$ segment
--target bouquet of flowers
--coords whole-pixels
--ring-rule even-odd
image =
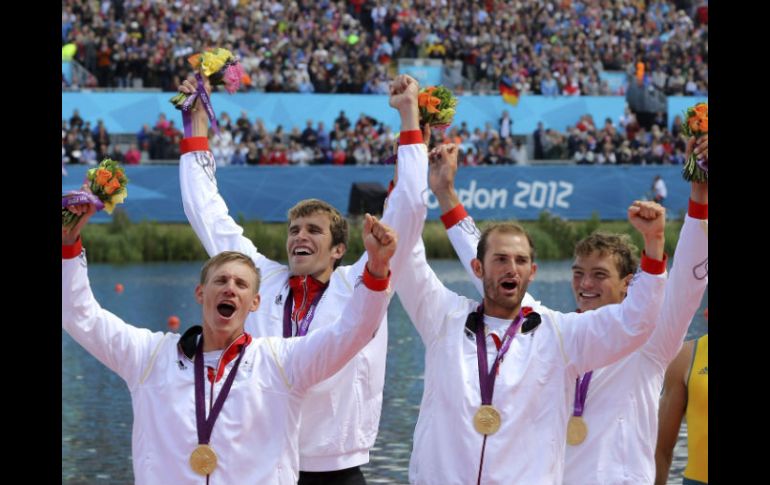
[[[420,115],[420,124],[423,125],[427,123],[432,127],[443,129],[447,128],[451,124],[456,111],[458,100],[451,91],[442,86],[430,86],[420,90],[418,97],[418,103]]]
[[[122,167],[115,161],[108,158],[102,161],[98,167],[90,169],[87,173],[88,191],[84,190],[76,191],[62,195],[62,227],[69,229],[75,226],[82,216],[77,215],[67,209],[68,206],[86,203],[92,203],[96,205],[97,210],[104,210],[111,215],[116,205],[123,202],[127,195],[127,187],[128,180]]]
[[[708,134],[708,103],[699,103],[692,107],[688,108],[685,114],[685,119],[682,125],[682,133],[689,138],[693,136],[697,138],[702,135]],[[694,152],[691,152],[685,162],[683,170],[683,178],[688,181],[692,181],[700,183],[708,181],[708,171],[707,160],[697,160]]]
[[[245,74],[242,66],[229,50],[221,48],[215,48],[193,55],[187,59],[195,71],[208,78],[212,86],[224,85],[227,92],[231,94],[237,91]],[[184,93],[179,93],[169,100],[178,109],[182,110],[189,95]]]

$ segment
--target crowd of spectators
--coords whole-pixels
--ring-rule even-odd
[[[590,114],[583,115],[575,126],[568,127],[565,133],[550,129],[544,129],[540,122],[532,137],[535,158],[554,159],[568,159],[578,164],[630,164],[639,165],[662,164],[683,164],[685,160],[686,139],[681,130],[682,116],[674,116],[670,130],[666,125],[666,117],[664,113],[658,113],[650,122],[648,128],[642,125],[635,114],[627,108],[617,122],[607,117],[601,125],[596,124]]]
[[[177,159],[179,155],[179,143],[182,138],[182,132],[175,127],[173,121],[167,121],[162,113],[152,129],[146,123],[136,135],[136,139],[126,143],[114,143],[108,131],[102,120],[98,120],[93,127],[91,120],[83,120],[78,110],[74,110],[71,118],[62,120],[62,164],[77,163],[92,165],[96,165],[106,157],[130,165],[138,164],[147,159]]]
[[[245,112],[234,122],[226,112],[221,115],[219,120],[220,136],[213,136],[210,141],[212,151],[219,165],[300,165],[321,164],[344,165],[368,165],[394,162],[387,160],[393,152],[397,136],[390,128],[374,118],[363,114],[353,122],[342,110],[331,128],[326,127],[323,122],[308,120],[303,128],[295,126],[289,130],[280,125],[272,132],[266,129],[262,120],[258,118],[252,123]]]
[[[616,94],[600,76],[601,71],[624,71],[635,75],[639,61],[644,64],[646,81],[668,95],[708,93],[708,0],[427,0],[388,2],[381,0],[166,0],[64,0],[62,12],[62,43],[77,45],[76,60],[95,75],[101,87],[157,87],[171,92],[188,73],[186,57],[207,47],[220,46],[231,49],[240,59],[250,79],[241,89],[270,92],[385,93],[395,58],[441,58],[448,73],[460,74],[465,82],[452,88],[461,90],[463,85],[477,92],[494,92],[504,75],[523,93],[550,95],[593,95]]]
[[[599,126],[590,114],[583,115],[574,126],[569,126],[564,132],[543,126],[542,121],[531,136],[513,135],[514,121],[506,110],[495,123],[488,122],[482,127],[470,127],[464,122],[453,125],[446,130],[433,130],[432,144],[455,143],[460,148],[459,163],[463,165],[499,165],[508,164],[529,165],[531,160],[561,160],[578,164],[683,164],[686,140],[681,131],[681,116],[676,116],[668,129],[665,112],[642,122],[627,107],[618,120],[606,119]],[[251,120],[245,111],[235,121],[226,113],[221,113],[218,119],[220,134],[210,136],[210,146],[218,165],[372,165],[393,163],[397,136],[390,127],[370,116],[362,114],[354,122],[342,110],[329,129],[322,121],[307,120],[304,127],[285,128],[280,125],[270,132],[261,119]],[[179,156],[179,144],[183,133],[162,113],[153,125],[145,124],[128,144],[111,144],[110,135],[100,119],[92,128],[90,121],[84,121],[76,109],[70,119],[62,121],[62,151],[63,163],[95,164],[106,156],[130,164],[153,160],[176,160]]]

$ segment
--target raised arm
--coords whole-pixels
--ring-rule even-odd
[[[191,115],[191,126],[192,136],[182,140],[180,148],[181,155],[180,166],[180,184],[184,211],[188,220],[210,257],[226,250],[238,251],[250,256],[261,270],[263,275],[268,276],[278,270],[282,270],[283,266],[264,257],[249,239],[243,236],[243,230],[230,215],[228,207],[219,193],[215,176],[216,164],[208,143],[208,118],[200,100],[196,100]],[[194,77],[190,77],[180,86],[179,91],[191,94],[196,90],[196,82]],[[206,89],[209,93],[211,88],[206,79]]]
[[[606,305],[598,309],[581,313],[560,314],[560,330],[564,337],[564,346],[569,365],[578,374],[608,365],[631,353],[645,343],[653,331],[662,307],[666,281],[665,274],[666,263],[664,252],[665,209],[657,203],[648,201],[636,201],[628,209],[628,221],[642,234],[645,243],[641,264],[641,272],[636,274],[629,285],[627,297],[619,304]]]
[[[101,362],[122,377],[131,388],[140,381],[141,374],[149,361],[152,352],[160,342],[164,335],[160,332],[153,333],[146,329],[140,329],[127,324],[116,316],[100,307],[91,290],[87,272],[87,264],[80,237],[80,230],[95,212],[94,204],[85,204],[70,208],[72,212],[84,216],[71,231],[62,230],[62,328],[76,341]]]
[[[385,314],[392,293],[389,287],[390,269],[390,261],[396,251],[397,236],[394,231],[370,215],[366,213],[362,235],[368,258],[363,274],[362,283],[355,288],[354,293],[340,313],[338,321],[333,324],[320,328],[304,337],[277,341],[286,345],[285,367],[287,371],[289,381],[295,390],[302,391],[336,373],[374,337]]]
[[[423,199],[427,186],[428,159],[424,136],[430,131],[421,132],[419,128],[419,120],[417,99],[419,88],[418,82],[408,75],[399,75],[390,84],[390,92],[389,105],[400,113],[401,129],[397,154],[396,177],[397,182],[389,196],[381,221],[390,227],[398,234],[399,242],[397,250],[390,263],[393,274],[392,283],[394,287],[403,273],[403,266],[409,258],[410,251],[421,237],[427,212]],[[349,272],[350,277],[359,278],[367,257],[365,253]]]
[[[660,319],[651,337],[643,347],[643,351],[657,361],[663,370],[675,356],[680,349],[691,321],[698,309],[708,283],[708,182],[702,183],[692,182],[688,211],[683,224],[666,286],[665,295]],[[699,141],[695,151],[696,155],[708,159],[708,138],[704,135]],[[688,153],[695,147],[692,139],[688,145]]]
[[[438,200],[442,214],[441,219],[445,227],[450,241],[462,265],[480,296],[483,296],[483,285],[481,280],[476,277],[471,265],[471,261],[476,258],[480,232],[471,216],[469,216],[460,201],[454,187],[457,168],[458,170],[456,153],[453,157],[430,157],[430,167],[428,179],[430,188]],[[522,306],[536,306],[541,305],[528,292],[522,302]]]
[[[426,205],[420,200],[421,228],[415,243],[405,253],[407,260],[403,266],[402,274],[395,280],[393,286],[399,296],[400,300],[411,320],[425,342],[431,340],[435,335],[440,327],[442,319],[439,315],[447,311],[444,302],[448,303],[452,293],[441,283],[427,263],[424,245],[421,237],[422,227],[427,210]],[[445,145],[431,151],[431,164],[437,163],[438,158],[457,157],[457,148],[453,145]],[[391,195],[408,185],[403,183],[402,175],[397,175],[395,189]],[[422,172],[423,190],[427,188],[426,172]],[[388,210],[392,209],[392,199],[388,200]],[[405,248],[399,247],[399,254],[400,252]],[[403,162],[399,159],[399,165]]]
[[[472,219],[467,213],[460,201],[454,187],[457,168],[457,156],[449,158],[432,158],[428,177],[430,189],[438,200],[442,215],[441,219],[446,229],[450,241],[461,263],[480,295],[483,296],[483,286],[481,280],[476,277],[471,266],[471,261],[476,257],[477,247],[480,237],[480,232]]]
[[[655,485],[666,485],[672,461],[673,451],[677,441],[682,421],[686,411],[687,400],[686,376],[691,361],[694,348],[694,341],[686,341],[682,347],[679,353],[666,370],[658,414],[658,434],[655,454],[656,472]]]

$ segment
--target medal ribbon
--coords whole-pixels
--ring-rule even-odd
[[[475,328],[479,373],[480,389],[482,401],[482,405],[491,405],[497,372],[499,366],[510,347],[516,332],[523,322],[523,314],[521,310],[518,315],[508,328],[505,333],[502,340],[502,344],[496,356],[491,370],[488,372],[487,352],[486,339],[484,333],[483,319]],[[483,317],[483,303],[476,311]]]
[[[589,371],[583,375],[582,380],[580,377],[576,379],[576,387],[573,411],[573,416],[579,417],[583,415],[588,389],[593,371]]]
[[[313,319],[316,308],[321,298],[328,287],[328,286],[320,290],[313,300],[305,316],[297,324],[297,332],[295,336],[301,337],[306,335]],[[293,292],[290,290],[284,306],[283,329],[283,337],[286,338],[292,337],[292,326],[291,309],[293,301]]]
[[[196,416],[198,439],[199,444],[209,444],[214,424],[223,406],[225,400],[229,393],[238,369],[246,348],[246,343],[242,344],[238,357],[234,365],[225,381],[221,390],[214,403],[208,419],[205,416],[205,398],[203,365],[203,337],[202,334],[196,350],[194,363],[195,385],[195,394]]]
[[[104,204],[95,194],[82,190],[78,190],[76,191],[72,191],[62,196],[62,208],[64,208],[72,205],[87,204],[94,204],[98,212],[104,208]]]
[[[205,108],[212,127],[215,133],[218,135],[219,131],[216,117],[209,97],[205,89],[203,79],[200,73],[196,73],[197,84],[197,88],[196,92],[188,96],[181,107],[183,118],[184,135],[187,139],[192,136],[192,124],[190,111],[196,99],[197,99],[199,96]]]

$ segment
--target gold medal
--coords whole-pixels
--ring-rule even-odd
[[[480,434],[489,435],[496,433],[499,429],[501,425],[501,418],[499,412],[492,405],[482,405],[475,414],[473,420],[474,427]]]
[[[190,467],[197,473],[204,476],[208,475],[213,472],[217,465],[217,456],[213,449],[209,445],[203,444],[199,444],[192,453],[190,457]]]
[[[587,426],[582,416],[576,416],[572,415],[568,421],[567,434],[567,443],[572,446],[581,444],[585,439],[588,433]]]

